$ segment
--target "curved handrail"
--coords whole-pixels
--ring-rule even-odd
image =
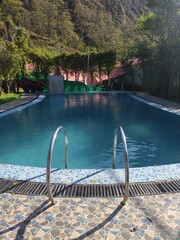
[[[129,194],[129,165],[128,152],[127,148],[126,137],[124,133],[123,128],[119,125],[117,125],[115,129],[114,136],[114,140],[113,157],[113,169],[117,168],[116,167],[116,155],[117,143],[117,139],[118,129],[121,134],[123,145],[124,153],[124,157],[125,173],[125,193],[124,198],[122,202],[123,205],[125,205],[127,201]]]
[[[52,156],[54,145],[57,135],[60,130],[63,130],[64,134],[64,138],[65,154],[65,167],[67,170],[68,166],[68,141],[66,131],[64,127],[63,126],[59,126],[55,131],[51,139],[51,141],[49,147],[47,161],[46,179],[47,190],[50,201],[54,204],[56,203],[54,199],[52,194],[51,183],[50,175],[51,171],[51,162]]]

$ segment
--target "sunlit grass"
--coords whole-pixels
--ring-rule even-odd
[[[20,94],[11,93],[9,94],[2,93],[0,96],[0,105],[3,104],[7,103],[8,102],[12,101],[18,98],[19,98]]]

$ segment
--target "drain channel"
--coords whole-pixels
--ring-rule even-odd
[[[94,184],[80,185],[53,184],[52,185],[52,192],[53,196],[58,197],[124,197],[125,185],[123,184],[106,184],[98,185]],[[131,183],[129,186],[129,196],[148,195],[152,195],[166,193],[174,193],[180,191],[180,179],[176,180],[172,180],[154,182],[140,183]],[[7,179],[0,178],[0,193],[6,193],[4,192],[18,194],[43,195],[47,195],[47,188],[45,183],[42,183],[26,181]]]

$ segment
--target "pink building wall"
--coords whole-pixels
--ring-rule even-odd
[[[94,73],[92,81],[90,73],[84,73],[80,71],[75,73],[74,72],[68,73],[68,80],[67,78],[67,74],[63,73],[61,74],[63,75],[65,80],[74,81],[81,81],[88,85],[93,85],[93,86],[97,85],[100,81],[100,78],[98,73]],[[125,73],[124,68],[123,70],[122,66],[119,66],[113,70],[110,74],[109,78],[112,79],[120,77],[124,75]],[[107,74],[103,74],[102,76],[101,74],[101,81],[108,80],[108,76]]]

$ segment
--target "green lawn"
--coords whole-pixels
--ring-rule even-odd
[[[20,95],[19,94],[9,93],[11,94],[6,94],[2,93],[0,96],[0,105],[3,104],[7,103],[8,102],[12,101],[18,98],[19,98]]]

